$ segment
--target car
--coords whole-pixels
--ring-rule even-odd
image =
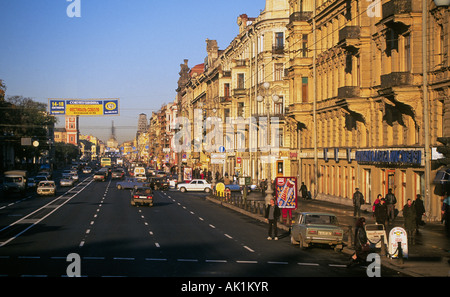
[[[76,181],[69,176],[66,177],[62,178],[60,181],[60,186],[73,186],[75,182]]]
[[[38,175],[33,178],[29,178],[28,181],[28,187],[31,188],[37,187],[40,181],[44,181],[48,180],[48,177],[45,175]]]
[[[116,185],[117,189],[121,190],[122,189],[132,189],[143,186],[144,185],[144,181],[142,179],[136,178],[127,178],[124,180],[116,183]]]
[[[343,236],[344,232],[342,228],[338,225],[338,221],[336,215],[330,213],[312,212],[302,212],[297,214],[291,228],[291,244],[299,244],[301,248],[305,249],[311,245],[316,244],[323,244],[334,247],[337,251],[343,249]]]
[[[149,179],[149,181],[150,187],[155,190],[169,190],[169,182],[164,178],[157,178],[153,177]]]
[[[92,172],[92,168],[90,167],[86,167],[84,168],[83,169],[83,173],[88,174]]]
[[[168,183],[169,181],[169,187],[172,188],[176,188],[176,186],[178,182],[178,175],[176,174],[172,174],[174,175],[169,175],[167,178]]]
[[[93,177],[95,181],[104,181],[106,180],[107,172],[103,171],[97,171],[94,175],[94,177]]]
[[[142,205],[153,206],[153,196],[152,189],[148,187],[138,187],[134,189],[132,194],[131,195],[131,205],[135,206],[136,205]]]
[[[54,181],[40,181],[37,187],[37,194],[40,195],[55,195],[56,191],[56,185]]]
[[[188,183],[181,183],[177,185],[177,189],[181,191],[181,192],[192,191],[203,191],[207,193],[211,192],[212,186],[212,185],[205,180],[203,179],[194,179]]]
[[[112,179],[123,179],[125,175],[125,171],[124,173],[123,169],[114,169],[112,172]]]
[[[78,181],[79,179],[79,177],[77,173],[73,174],[75,173],[71,173],[69,176],[75,181]]]

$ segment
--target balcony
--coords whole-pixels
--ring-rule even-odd
[[[395,87],[397,86],[401,86],[412,85],[413,83],[413,77],[411,73],[409,72],[394,72],[385,75],[381,75],[381,87],[382,89]]]
[[[232,101],[232,97],[228,96],[224,96],[226,97],[220,97],[220,103],[230,103]]]
[[[356,86],[346,86],[338,88],[338,98],[356,98],[360,96],[360,87]]]
[[[284,51],[285,47],[284,44],[281,44],[277,45],[273,45],[272,48],[272,55],[275,56],[280,56],[284,55]]]
[[[291,23],[299,21],[307,21],[312,18],[313,12],[309,11],[304,11],[306,12],[295,12],[290,15],[289,19],[289,23]]]
[[[233,97],[243,97],[248,95],[248,90],[243,88],[235,88],[237,89],[233,89],[232,92]]]
[[[358,42],[359,44],[360,34],[360,27],[358,26],[347,26],[339,30],[339,42],[343,47],[348,48],[357,48],[359,47]]]

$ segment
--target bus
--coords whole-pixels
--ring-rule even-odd
[[[111,165],[111,158],[107,157],[103,157],[102,159],[101,157],[101,166],[104,167],[110,167]]]

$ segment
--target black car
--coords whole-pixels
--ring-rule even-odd
[[[156,177],[154,178],[150,178],[149,182],[150,186],[153,190],[168,190],[169,188],[169,182],[164,178],[160,178]]]

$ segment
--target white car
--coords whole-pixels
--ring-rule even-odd
[[[69,176],[67,177],[65,177],[60,180],[60,185],[63,186],[73,186],[75,181]]]
[[[211,192],[212,187],[210,183],[203,179],[195,179],[188,183],[181,183],[177,185],[177,189],[181,191],[181,192],[192,191],[203,191],[207,193]]]

